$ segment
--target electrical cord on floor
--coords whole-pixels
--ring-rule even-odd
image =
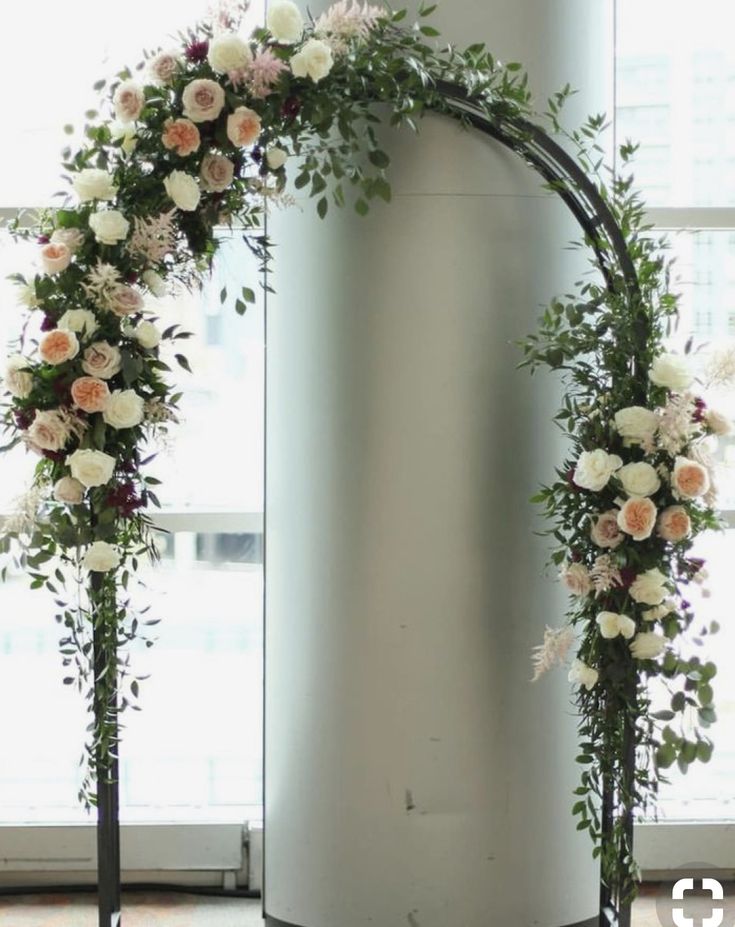
[[[172,883],[122,883],[122,892],[163,892],[227,898],[237,898],[256,899],[261,897],[261,892],[247,889],[224,889],[213,886],[188,886]],[[0,886],[0,897],[9,896],[90,893],[97,893],[97,884],[61,885]]]

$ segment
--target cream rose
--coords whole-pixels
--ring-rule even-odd
[[[298,42],[302,37],[304,25],[301,13],[297,5],[289,0],[280,0],[269,4],[266,20],[266,25],[275,41],[281,44],[292,44]]]
[[[183,61],[177,51],[169,51],[157,54],[148,64],[148,73],[152,83],[160,86],[170,83],[176,75]]]
[[[234,163],[225,157],[215,154],[208,154],[203,158],[200,171],[203,188],[208,191],[221,192],[228,188],[232,182],[234,174]]]
[[[114,123],[110,125],[111,138],[120,142],[120,148],[125,154],[130,154],[135,150],[138,140],[135,127],[130,124],[118,123]]]
[[[72,258],[72,254],[70,249],[65,243],[58,243],[50,242],[42,246],[40,253],[41,266],[45,274],[51,275],[59,273],[65,270],[71,262]]]
[[[100,210],[90,215],[89,220],[90,227],[94,233],[97,241],[102,244],[113,245],[127,237],[130,225],[121,212],[114,210]]]
[[[65,476],[56,482],[53,491],[53,497],[58,502],[70,505],[76,505],[81,503],[84,499],[85,489],[83,485],[77,480],[69,476]]]
[[[631,536],[633,540],[640,541],[649,538],[656,523],[657,509],[653,502],[648,497],[640,498],[634,497],[626,501],[618,514],[618,524],[622,531]]]
[[[218,117],[225,105],[225,95],[224,90],[217,82],[207,79],[196,79],[188,84],[184,90],[182,95],[183,111],[185,116],[195,122],[211,121]]]
[[[587,596],[593,588],[588,569],[582,564],[578,563],[567,564],[567,566],[562,572],[562,578],[567,588],[572,595],[579,596]]]
[[[674,353],[667,353],[656,358],[649,372],[649,379],[654,384],[677,392],[681,392],[689,388],[692,384],[694,379],[686,359]]]
[[[331,46],[318,39],[310,38],[303,46],[291,59],[290,63],[292,72],[297,77],[304,78],[309,77],[315,83],[327,76],[333,65],[333,58]]]
[[[668,507],[661,512],[658,518],[657,525],[657,533],[663,539],[671,543],[678,543],[691,535],[691,520],[689,515],[684,507],[679,505],[674,505]]]
[[[92,311],[84,309],[70,309],[63,313],[58,322],[58,328],[67,331],[71,331],[83,337],[88,337],[94,334],[99,328],[96,317]]]
[[[653,659],[657,657],[666,649],[667,641],[663,635],[656,632],[639,632],[628,646],[634,658],[639,659]]]
[[[705,422],[712,433],[718,436],[722,437],[730,435],[733,430],[733,423],[728,417],[715,410],[708,410],[705,414]]]
[[[573,477],[574,483],[579,487],[593,491],[600,491],[605,487],[613,474],[622,467],[622,459],[616,455],[612,455],[601,449],[597,449],[593,451],[586,451],[581,454],[577,462]]]
[[[655,567],[638,575],[632,584],[629,591],[631,597],[636,603],[654,606],[660,605],[669,593],[667,577]]]
[[[590,530],[590,536],[593,542],[599,547],[613,549],[617,547],[624,539],[624,535],[620,530],[618,523],[618,509],[613,509],[599,515],[594,521]]]
[[[82,368],[88,375],[107,380],[119,373],[121,366],[121,355],[119,349],[105,341],[100,341],[91,345],[83,353]]]
[[[118,551],[115,547],[104,541],[95,541],[87,550],[83,560],[83,565],[85,569],[91,572],[107,572],[115,569],[120,563],[121,558]]]
[[[607,611],[603,611],[597,615],[596,622],[599,628],[601,636],[606,639],[613,639],[620,635],[626,639],[631,639],[635,634],[636,628],[635,621],[626,615]]]
[[[113,476],[115,465],[115,458],[103,452],[90,449],[78,449],[65,460],[70,469],[72,477],[79,481],[85,488],[92,488],[106,484]]]
[[[3,379],[6,391],[19,400],[28,398],[32,391],[33,387],[33,376],[30,370],[30,362],[21,355],[12,355],[7,359],[5,373]]]
[[[616,473],[626,493],[632,496],[649,496],[657,492],[661,485],[659,477],[655,468],[646,462],[635,462],[624,466]]]
[[[667,599],[662,603],[652,608],[643,611],[642,616],[645,621],[654,621],[659,620],[667,616],[676,610],[676,603],[671,599]]]
[[[257,141],[261,131],[261,120],[257,113],[247,107],[241,106],[228,116],[227,123],[227,135],[232,144],[240,147],[252,145]]]
[[[589,690],[597,684],[599,677],[598,671],[578,659],[574,659],[568,675],[568,679],[571,683],[580,685]]]
[[[132,332],[133,336],[142,348],[149,350],[155,348],[160,344],[161,338],[161,333],[157,327],[150,321],[144,320],[139,323]]]
[[[684,457],[677,457],[672,475],[672,488],[676,497],[680,498],[691,499],[697,498],[706,494],[710,488],[710,479],[708,471],[702,464]]]
[[[266,162],[269,168],[274,171],[278,170],[283,167],[287,160],[288,156],[286,151],[276,146],[269,148],[266,152]]]
[[[159,298],[167,295],[167,289],[165,281],[156,271],[150,269],[143,272],[142,277],[143,282],[148,288],[153,296]]]
[[[49,411],[40,411],[36,413],[34,420],[27,432],[27,439],[39,449],[51,451],[61,451],[66,444],[70,435],[69,427],[59,412],[53,410]]]
[[[619,410],[614,417],[615,428],[627,444],[639,444],[651,440],[658,427],[658,419],[656,413],[640,406],[632,406]]]
[[[72,255],[76,253],[81,246],[84,240],[84,234],[80,229],[74,228],[60,228],[54,230],[51,236],[51,243],[58,244],[63,244],[68,247]]]
[[[141,294],[132,287],[122,284],[118,284],[110,291],[107,304],[108,308],[119,317],[124,317],[142,311],[143,307],[143,298]]]
[[[116,117],[121,123],[129,123],[138,119],[145,104],[145,99],[143,89],[138,83],[132,80],[125,80],[118,85],[113,96],[113,105]]]
[[[73,188],[81,202],[96,200],[114,200],[118,190],[114,183],[113,177],[105,170],[94,168],[86,168],[73,175],[72,183]]]
[[[223,74],[244,68],[252,62],[253,58],[249,45],[240,37],[232,33],[226,33],[218,36],[211,40],[208,53],[208,61],[214,73]]]
[[[39,343],[39,353],[43,361],[51,365],[59,365],[76,357],[79,351],[79,342],[74,332],[55,329],[44,335]]]
[[[106,402],[103,412],[104,422],[116,429],[124,429],[137,426],[142,422],[144,414],[144,400],[133,390],[125,390],[121,391],[113,391]]]
[[[195,211],[199,203],[201,194],[196,178],[184,172],[175,170],[164,180],[164,186],[168,195],[179,209],[183,211]]]

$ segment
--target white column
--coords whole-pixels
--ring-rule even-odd
[[[320,223],[311,204],[273,218],[270,231],[278,245],[267,323],[266,738],[265,910],[275,921],[306,927],[559,927],[594,916],[598,874],[587,836],[577,834],[570,812],[575,781],[575,720],[564,672],[530,685],[530,648],[542,639],[544,624],[559,625],[566,601],[544,569],[546,546],[532,533],[541,526],[527,498],[552,474],[563,452],[551,420],[559,393],[556,383],[515,369],[520,355],[513,342],[533,330],[540,305],[568,289],[587,265],[564,247],[579,232],[559,201],[543,193],[536,178],[512,154],[440,117],[429,117],[417,139],[406,132],[389,135],[395,200],[364,219],[338,211]],[[453,0],[435,16],[447,40],[466,44],[484,39],[500,59],[525,61],[541,99],[566,82],[583,89],[570,106],[570,125],[604,107],[609,4],[585,0]]]

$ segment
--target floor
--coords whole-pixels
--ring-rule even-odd
[[[133,893],[124,898],[124,927],[262,927],[259,900],[209,898],[176,893]],[[95,896],[86,895],[24,896],[0,898],[0,927],[97,927]],[[661,903],[666,894],[657,885],[646,885],[634,907],[633,927],[675,927],[671,912],[672,904]],[[711,897],[688,897],[682,904],[685,917],[697,927],[712,913]],[[735,884],[729,882],[725,887],[724,918],[720,923],[727,925],[735,924]]]
[[[123,927],[262,927],[260,901],[245,899],[222,899],[175,893],[136,893],[123,897],[124,912]],[[78,894],[70,896],[21,896],[0,898],[0,927],[97,927],[96,897],[90,894]]]

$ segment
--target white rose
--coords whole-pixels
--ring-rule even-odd
[[[84,234],[80,229],[72,228],[60,228],[53,231],[51,238],[51,243],[58,244],[64,244],[69,250],[71,254],[75,254],[81,246],[84,240]]]
[[[652,495],[659,490],[661,484],[659,476],[655,468],[650,464],[643,462],[635,462],[624,466],[616,473],[626,493],[630,496],[644,497]]]
[[[92,311],[84,309],[69,309],[60,317],[57,327],[62,330],[71,331],[84,337],[88,337],[94,334],[99,328],[96,317]]]
[[[83,565],[86,570],[93,572],[107,572],[116,568],[120,562],[120,555],[118,551],[115,547],[104,541],[95,541],[87,550],[83,561]]]
[[[676,610],[676,603],[671,599],[666,599],[663,603],[652,608],[643,611],[642,616],[645,621],[653,621],[660,620]]]
[[[144,349],[152,349],[158,346],[161,340],[161,333],[157,327],[149,321],[141,321],[132,332],[133,336]]]
[[[631,639],[635,634],[636,628],[635,621],[628,616],[621,614],[605,611],[599,613],[596,619],[602,637],[606,639],[614,639],[619,635],[626,639]]]
[[[242,69],[252,62],[252,53],[248,44],[240,37],[231,33],[227,33],[214,38],[210,43],[208,55],[209,64],[216,73],[222,74]]]
[[[575,659],[572,664],[568,677],[570,682],[584,686],[588,690],[592,689],[596,684],[599,678],[599,674],[597,670],[589,666],[579,659]]]
[[[299,52],[292,57],[290,62],[292,73],[297,77],[304,78],[309,77],[312,81],[317,82],[327,76],[333,65],[333,57],[331,47],[321,40],[312,38],[307,40]]]
[[[27,399],[33,388],[33,376],[29,369],[30,365],[29,361],[21,355],[12,355],[7,359],[4,379],[5,389],[14,397],[20,399]]]
[[[114,183],[112,176],[107,172],[101,169],[91,168],[85,168],[74,175],[72,179],[72,185],[81,202],[96,200],[114,200],[118,190]]]
[[[601,491],[607,484],[613,474],[622,467],[622,459],[616,455],[612,455],[601,449],[597,449],[593,451],[586,451],[581,454],[577,462],[573,477],[574,483],[579,487],[593,491]]]
[[[70,476],[66,476],[58,480],[54,487],[53,492],[54,499],[58,502],[71,505],[75,505],[79,504],[83,501],[85,490],[84,486],[77,480]]]
[[[266,21],[267,27],[274,39],[281,44],[292,44],[301,40],[304,25],[302,15],[297,5],[289,0],[279,0],[269,5]]]
[[[733,423],[728,417],[715,410],[708,410],[705,414],[705,422],[714,435],[723,437],[731,434],[733,430]]]
[[[127,154],[131,154],[136,148],[138,139],[134,125],[122,123],[111,123],[110,128],[111,136],[114,140],[121,141],[121,150]]]
[[[579,563],[573,563],[567,565],[562,572],[562,579],[571,594],[577,596],[585,596],[589,594],[592,589],[592,584],[589,572],[583,564]]]
[[[144,414],[144,400],[133,390],[125,390],[121,391],[113,391],[108,399],[103,412],[104,422],[116,429],[124,429],[136,426],[142,422]]]
[[[115,458],[103,452],[90,449],[79,449],[69,456],[66,461],[72,476],[88,489],[106,484],[112,477],[115,466]]]
[[[163,297],[167,294],[167,289],[165,281],[156,271],[150,269],[143,272],[142,279],[145,284],[153,295],[158,298]]]
[[[686,359],[677,354],[667,353],[656,358],[649,372],[649,379],[656,385],[678,392],[688,389],[693,382],[694,378],[690,370]]]
[[[640,406],[632,406],[619,410],[614,417],[615,426],[620,435],[625,439],[626,443],[640,443],[652,438],[658,427],[658,420],[655,412]]]
[[[652,606],[658,606],[665,600],[669,592],[667,585],[667,577],[659,570],[655,568],[638,575],[628,591],[635,602]]]
[[[129,222],[125,218],[122,213],[116,210],[102,210],[91,214],[89,218],[89,224],[95,235],[96,240],[101,244],[114,245],[127,237],[129,230]]]
[[[138,119],[145,103],[143,88],[136,82],[132,80],[125,80],[118,85],[113,96],[113,105],[116,117],[122,123],[132,122]]]
[[[266,161],[269,168],[274,171],[280,169],[286,163],[288,156],[286,151],[278,147],[270,147],[266,153]]]
[[[99,341],[89,346],[84,352],[82,363],[82,368],[86,374],[106,380],[114,376],[120,371],[122,364],[121,355],[119,349],[105,341]]]
[[[164,181],[164,186],[168,195],[173,201],[177,207],[184,211],[195,211],[199,203],[201,194],[196,178],[182,171],[174,170]]]
[[[628,646],[634,658],[639,659],[652,659],[658,656],[666,649],[667,641],[663,635],[656,632],[639,632]]]

